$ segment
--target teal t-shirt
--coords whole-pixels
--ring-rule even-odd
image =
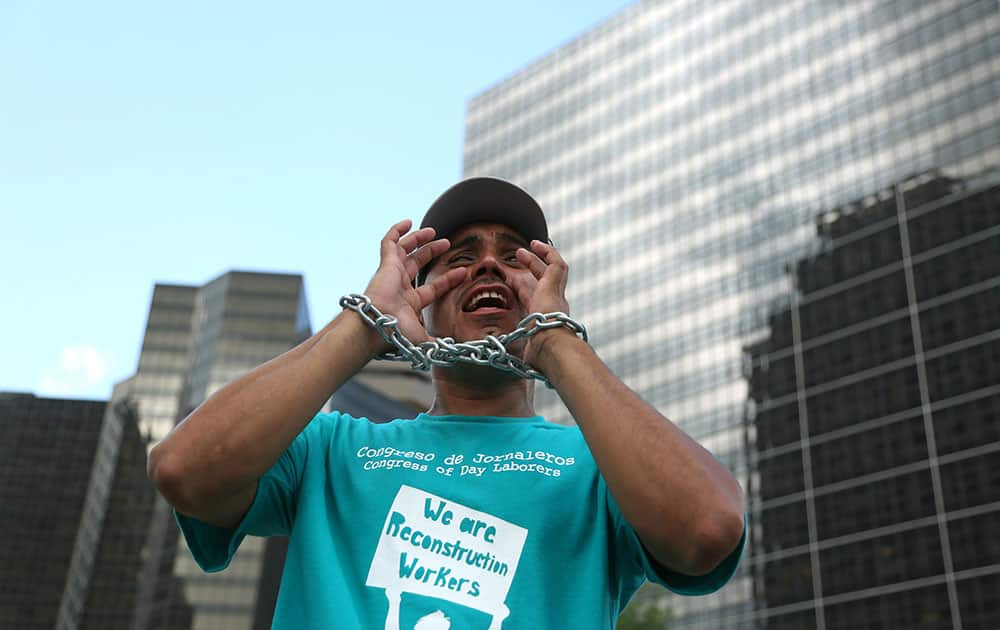
[[[176,516],[193,556],[205,572],[225,569],[245,535],[289,535],[289,545],[273,623],[274,629],[335,628],[343,630],[611,629],[621,610],[646,578],[681,594],[707,594],[723,586],[736,570],[744,543],[711,574],[700,577],[658,573],[613,500],[578,428],[552,424],[539,417],[524,418],[429,416],[380,424],[334,412],[316,416],[260,481],[254,503],[235,530],[222,529],[183,515]]]

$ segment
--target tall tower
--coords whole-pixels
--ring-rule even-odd
[[[763,562],[751,563],[757,599],[768,608],[795,608],[796,612],[769,620],[768,628],[799,628],[813,624],[820,613],[828,627],[985,628],[1000,625],[1000,544],[987,543],[1000,519],[1000,430],[1000,260],[1000,181],[957,181],[929,173],[910,178],[876,194],[818,216],[817,233],[823,248],[788,271],[793,300],[771,314],[769,337],[750,349],[748,365],[754,409],[750,426],[757,436],[751,457],[758,460],[753,491],[763,504],[755,522]]]
[[[311,334],[302,276],[298,275],[233,271],[225,274],[200,287],[159,284],[155,286],[136,374],[116,389],[115,396],[133,399],[139,410],[139,425],[152,442],[162,439],[173,425],[229,380],[284,352]],[[227,572],[206,576],[194,563],[183,543],[178,544],[178,532],[168,505],[157,496],[146,542],[133,630],[150,630],[170,627],[174,601],[185,601],[193,607],[192,629],[247,629],[252,626],[264,557],[264,540],[249,536]]]
[[[195,564],[180,538],[169,506],[159,497],[146,475],[147,447],[164,437],[174,425],[224,384],[297,344],[311,334],[302,276],[270,273],[229,272],[202,286],[155,284],[136,373],[115,386],[110,402],[37,399],[31,395],[0,394],[0,429],[5,513],[23,544],[2,546],[0,553],[8,572],[0,571],[0,624],[66,630],[185,630],[198,629],[245,630],[269,627],[284,558],[284,540],[247,537],[226,572],[205,575]],[[334,408],[378,421],[414,415],[431,404],[432,394],[428,376],[398,364],[372,363],[337,391],[329,403]],[[34,566],[46,569],[43,587],[23,582]],[[56,522],[56,533],[39,536],[38,522]]]
[[[641,0],[470,100],[465,119],[464,174],[510,178],[536,196],[547,213],[553,240],[570,264],[568,295],[573,314],[589,326],[593,346],[618,376],[732,468],[749,493],[750,540],[740,571],[729,587],[709,598],[669,598],[676,628],[842,627],[837,607],[874,606],[903,586],[891,581],[826,588],[824,558],[860,551],[848,543],[877,535],[862,521],[827,540],[817,511],[806,511],[797,543],[811,561],[789,574],[803,589],[774,606],[756,589],[754,576],[775,574],[791,556],[767,547],[765,527],[753,527],[803,497],[833,491],[842,480],[804,478],[808,486],[762,496],[761,469],[810,452],[808,439],[824,437],[799,433],[796,453],[758,448],[757,403],[750,396],[751,362],[769,358],[744,352],[771,337],[772,315],[791,305],[798,291],[788,270],[826,246],[815,224],[831,210],[902,185],[921,172],[988,188],[1000,165],[1000,8],[994,0],[869,3]],[[948,626],[969,628],[983,599],[964,595],[988,587],[996,565],[965,574],[934,574],[945,587]],[[569,415],[551,392],[538,388],[535,408],[551,419],[570,422]],[[868,257],[856,262],[875,276],[901,261]],[[805,401],[835,384],[806,380],[795,390]],[[957,519],[947,502],[931,519]],[[996,438],[985,434],[977,448],[997,448]],[[906,470],[889,467],[886,476],[902,475]],[[912,308],[930,307],[918,297]]]

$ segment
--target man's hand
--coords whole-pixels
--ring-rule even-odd
[[[515,288],[519,300],[529,313],[538,313],[562,312],[569,315],[569,307],[565,294],[568,277],[568,265],[555,248],[550,245],[534,239],[530,244],[531,250],[519,248],[516,253],[518,260],[531,272],[530,276],[524,275],[515,278]],[[575,334],[563,327],[559,327],[540,332],[530,337],[525,349],[524,360],[535,367],[539,366],[539,356],[548,343],[559,336],[567,336],[575,338]]]
[[[706,575],[734,552],[744,533],[743,492],[731,474],[711,454],[664,417],[613,374],[590,347],[562,325],[529,337],[523,358],[546,375],[581,430],[596,463],[624,517],[635,530],[655,565],[687,575]],[[531,312],[570,311],[565,295],[568,265],[552,246],[532,240],[531,251],[520,248],[516,257],[532,273],[518,274],[516,287],[520,301]]]
[[[465,280],[467,271],[465,267],[452,269],[419,287],[413,288],[413,281],[422,267],[438,256],[447,251],[450,245],[448,239],[434,239],[435,232],[434,228],[424,228],[408,234],[413,223],[409,220],[404,220],[392,226],[381,242],[380,264],[365,293],[382,313],[397,317],[400,332],[416,345],[430,338],[420,318],[421,310]],[[375,352],[390,350],[389,346],[379,338],[380,345]]]

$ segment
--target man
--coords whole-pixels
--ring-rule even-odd
[[[705,594],[722,586],[734,572],[745,540],[742,492],[733,478],[710,454],[626,387],[569,327],[550,328],[512,343],[508,350],[545,374],[572,414],[579,427],[556,426],[535,415],[532,405],[533,382],[489,366],[461,365],[432,368],[435,399],[430,409],[415,419],[379,424],[338,414],[316,414],[333,392],[377,354],[393,348],[353,310],[346,310],[308,341],[218,390],[150,452],[149,475],[173,507],[195,560],[207,571],[224,570],[245,535],[291,535],[274,623],[275,628],[411,629],[418,627],[558,629],[611,629],[620,610],[647,577],[681,594]],[[527,313],[570,312],[565,295],[568,266],[550,243],[542,210],[527,193],[502,179],[476,178],[457,183],[432,204],[420,229],[411,233],[409,220],[394,225],[381,242],[381,262],[365,293],[377,309],[398,319],[398,330],[414,344],[439,336],[469,341],[510,332]]]

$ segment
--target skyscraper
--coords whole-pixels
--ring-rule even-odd
[[[301,275],[231,271],[200,287],[159,284],[155,285],[136,375],[117,387],[115,397],[129,397],[137,403],[140,429],[154,442],[162,438],[176,422],[229,380],[289,349],[311,333]],[[178,532],[166,503],[157,496],[146,536],[134,626],[135,630],[150,630],[169,627],[173,601],[187,601],[194,609],[192,629],[249,629],[253,622],[264,554],[264,540],[250,537],[242,544],[240,553],[226,572],[207,576],[195,565],[183,543],[178,544]]]
[[[772,335],[773,316],[799,295],[787,270],[828,245],[816,231],[816,217],[831,218],[830,210],[892,189],[922,172],[980,187],[997,174],[1000,161],[1000,6],[993,0],[861,3],[733,1],[717,2],[641,0],[470,100],[466,116],[464,174],[504,176],[538,197],[549,218],[551,237],[570,265],[569,300],[573,314],[589,326],[593,346],[619,376],[732,468],[750,493],[751,535],[742,568],[729,587],[709,598],[670,598],[674,628],[707,628],[796,627],[842,628],[838,610],[874,605],[882,595],[863,583],[838,585],[828,608],[824,590],[813,590],[812,579],[837,566],[819,550],[822,533],[815,515],[802,522],[795,544],[808,546],[809,565],[788,569],[801,591],[773,607],[754,584],[770,564],[788,561],[768,545],[767,513],[798,500],[796,493],[832,492],[842,480],[822,479],[829,486],[765,487],[761,470],[802,455],[758,448],[757,404],[750,396],[751,361],[746,352]],[[947,577],[944,627],[978,627],[961,621],[962,586]],[[554,394],[539,388],[535,408],[551,419],[570,421]],[[872,272],[901,262],[870,256],[855,263]],[[972,475],[944,492],[972,492],[981,479]],[[984,434],[975,448],[994,449],[996,439]],[[873,530],[852,531],[853,540],[876,535]],[[996,575],[996,565],[976,568],[977,573]],[[957,239],[949,248],[962,252],[968,243]],[[948,505],[931,519],[950,518]]]
[[[169,507],[158,495],[146,475],[147,448],[224,383],[283,352],[310,334],[302,276],[270,273],[229,272],[201,287],[163,284],[154,287],[136,374],[116,385],[110,402],[42,399],[28,394],[0,394],[0,478],[4,509],[0,517],[7,539],[0,549],[0,627],[72,630],[187,630],[194,628],[241,630],[269,627],[283,561],[283,541],[248,537],[226,572],[206,576],[195,564],[180,538]],[[428,406],[432,397],[428,376],[400,364],[373,363],[344,385],[330,401],[331,407],[379,421],[412,415]]]
[[[1000,519],[1000,318],[1000,181],[956,181],[930,173],[905,180],[878,194],[831,210],[816,222],[822,250],[796,264],[789,279],[795,290],[790,304],[771,314],[770,336],[750,349],[752,424],[756,439],[749,458],[758,462],[752,490],[762,503],[755,522],[760,553],[750,565],[759,607],[787,611],[769,618],[766,628],[810,627],[822,615],[827,628],[890,627],[923,628],[994,628],[1000,625],[1000,546],[993,535]]]
[[[311,334],[302,276],[289,274],[229,272],[200,287],[162,284],[155,285],[136,375],[118,386],[115,397],[130,397],[138,405],[141,429],[154,441],[162,439],[170,428],[224,384],[287,350]],[[248,630],[269,625],[283,560],[283,542],[255,537],[245,537],[236,556],[226,571],[206,575],[195,564],[179,535],[167,504],[157,496],[154,516],[148,529],[133,630],[171,629],[178,601],[189,603],[193,609],[192,630]],[[377,363],[367,367],[339,390],[332,400],[333,407],[380,420],[395,414],[407,418],[428,405],[431,397],[428,375],[411,371],[406,365]]]

